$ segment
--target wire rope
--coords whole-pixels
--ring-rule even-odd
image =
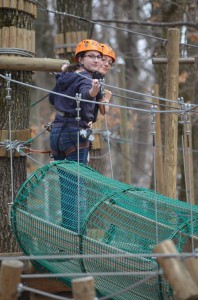
[[[22,284],[19,284],[17,290],[20,296],[23,291],[26,291],[39,295],[53,299],[62,300],[69,300],[72,298],[61,297],[63,296],[54,295],[50,293],[45,292],[37,289],[26,286]]]

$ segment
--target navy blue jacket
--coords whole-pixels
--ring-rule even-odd
[[[59,93],[72,97],[75,97],[77,93],[82,95],[82,99],[91,100],[96,101],[96,97],[92,97],[89,95],[89,91],[92,85],[92,78],[89,72],[84,71],[79,73],[83,76],[81,76],[75,72],[71,72],[61,73],[57,74],[57,78],[56,85],[53,91]],[[59,111],[72,115],[70,122],[73,123],[78,123],[75,119],[77,115],[76,108],[77,107],[76,100],[61,96],[62,95],[56,95],[50,92],[49,99],[50,103]],[[83,126],[89,122],[94,120],[94,113],[95,103],[81,101],[80,104],[81,109],[80,114],[81,119],[79,124]],[[54,123],[60,123],[65,121],[64,117],[57,114]]]

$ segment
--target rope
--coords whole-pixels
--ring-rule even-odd
[[[48,260],[61,260],[66,259],[71,260],[88,259],[109,258],[149,258],[153,259],[162,258],[177,258],[181,259],[194,258],[198,258],[198,248],[191,252],[186,252],[170,254],[160,253],[139,253],[115,254],[113,253],[109,254],[105,253],[101,254],[64,254],[52,255],[54,254],[48,255],[31,255],[31,261]],[[23,255],[19,256],[0,256],[0,261],[7,260],[15,260],[17,259],[22,261],[29,260],[30,256],[26,255]],[[26,278],[27,275],[22,275],[22,278]],[[135,272],[138,274],[139,276],[139,272]],[[31,274],[27,276],[31,277]],[[55,273],[54,276],[56,276]]]
[[[23,49],[17,48],[0,48],[0,54],[11,54],[18,55],[26,57],[35,57],[35,54],[34,53]]]
[[[69,298],[63,297],[49,293],[33,288],[28,287],[22,284],[19,284],[17,290],[20,295],[21,295],[22,292],[25,291],[31,292],[36,294],[41,295],[45,297],[49,297],[53,299],[62,300],[70,300]]]
[[[159,238],[158,221],[158,215],[157,198],[157,192],[156,175],[156,153],[155,136],[156,132],[155,131],[155,123],[156,125],[155,118],[155,112],[156,106],[153,106],[152,104],[151,109],[152,122],[151,123],[152,129],[151,133],[153,138],[153,144],[152,142],[153,150],[153,159],[154,181],[154,185],[155,203],[155,213],[156,231],[156,244],[157,246],[159,242]]]
[[[10,81],[14,83],[15,83],[32,88],[48,92],[49,93],[50,93],[61,96],[64,98],[75,100],[75,97],[67,96],[61,93],[59,93],[49,90],[37,86],[31,85],[26,83],[11,79]],[[141,109],[133,107],[123,106],[125,105],[120,105],[109,103],[102,103],[102,102],[99,104],[104,105],[109,105],[107,106],[118,108],[131,110],[133,111],[146,112],[150,113],[150,110],[146,109]],[[164,98],[160,98],[148,95],[148,94],[139,93],[134,91],[126,90],[115,87],[115,88],[129,92],[135,93],[140,95],[144,95],[145,96],[160,99],[158,100],[162,99],[166,100],[168,102],[177,103],[178,105],[178,102],[171,100],[169,100]],[[157,113],[179,113],[182,111],[178,109],[179,110],[169,110],[157,111]],[[92,103],[96,103],[97,105],[97,101],[94,101],[85,99],[81,99],[82,102]],[[4,79],[6,79],[6,77],[1,74],[0,73],[0,77]],[[112,88],[114,87],[110,85],[106,85],[108,87],[112,87]],[[83,75],[79,75],[80,73],[78,73],[79,77]]]

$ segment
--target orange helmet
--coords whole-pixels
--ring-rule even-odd
[[[86,39],[88,40],[83,40],[80,42],[79,43],[76,48],[74,59],[77,63],[78,59],[78,54],[82,52],[91,51],[97,51],[101,53],[103,55],[101,47],[99,42],[95,41],[96,40]]]
[[[115,63],[116,59],[116,56],[114,51],[111,47],[106,44],[102,44],[100,45],[102,50],[103,55],[104,55],[108,56],[112,58],[114,63]]]

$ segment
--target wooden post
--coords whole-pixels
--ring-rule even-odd
[[[198,258],[192,257],[190,257],[186,259],[185,258],[184,263],[191,275],[198,287]]]
[[[198,287],[196,283],[194,281],[190,273],[183,263],[180,258],[176,257],[157,257],[157,260],[162,268],[165,275],[167,279],[176,293],[176,298],[179,300],[185,300],[198,299]],[[160,244],[155,247],[154,252],[154,253],[172,255],[178,254],[178,253],[174,244],[171,240],[165,240]]]
[[[130,164],[127,160],[128,157],[129,159],[129,145],[127,142],[122,144],[121,145],[121,152],[123,156],[122,164],[123,176],[123,181],[128,184],[131,184],[131,171]],[[128,128],[127,119],[128,121],[127,114],[127,109],[120,109],[120,132],[121,138],[125,139],[126,140],[128,139]],[[119,64],[118,67],[118,73],[119,79],[118,77],[120,89],[121,88],[124,89],[126,89],[125,75],[125,65],[123,64]],[[120,95],[122,96],[126,96],[126,95],[125,91],[120,91]],[[123,105],[123,101],[121,99],[120,101],[120,105]]]
[[[165,151],[164,174],[164,190],[166,191],[166,195],[172,198],[176,198],[177,172],[177,152],[178,130],[178,114],[170,113],[166,115],[165,122]],[[179,64],[195,64],[195,58],[179,58],[179,38],[180,33],[179,29],[173,28],[168,30],[167,39],[168,39],[167,52],[167,58],[153,58],[152,61],[155,64],[167,64],[166,77],[166,98],[170,100],[178,100],[178,86],[179,68]],[[175,103],[168,103],[169,108],[170,110],[172,106],[176,107]]]
[[[16,260],[6,260],[1,263],[0,277],[0,300],[16,300],[18,299],[17,290],[18,285],[20,282],[20,277],[23,266],[23,262]]]
[[[165,117],[165,168],[164,166],[165,172],[165,191],[167,196],[171,198],[176,198],[177,174],[177,158],[178,126],[178,114],[174,113],[168,113]],[[178,88],[179,66],[179,43],[180,33],[179,29],[169,29],[168,32],[167,58],[168,60],[167,64],[166,77],[167,82],[166,83],[166,98],[172,100],[178,100]],[[175,104],[170,102],[169,107],[175,106]]]
[[[95,294],[95,290],[94,281],[93,277],[87,277],[83,278],[80,278],[72,280],[72,290],[73,296],[75,300],[94,300],[96,296]]]
[[[155,118],[156,124],[156,135],[155,133],[156,141],[156,162],[155,160],[156,166],[156,175],[157,181],[156,179],[157,188],[157,192],[164,194],[164,170],[163,153],[162,144],[161,125],[161,117],[160,113],[156,113],[156,120]],[[159,97],[159,86],[160,85],[156,84],[154,86],[154,96]],[[154,98],[153,101],[155,104],[159,104],[159,100],[156,98]]]
[[[186,112],[184,116],[185,117],[184,126],[183,138],[184,144],[184,158],[185,168],[184,172],[186,173],[185,179],[186,193],[187,202],[192,203],[190,204],[195,204],[194,185],[193,166],[193,162],[192,143],[192,133],[191,116],[189,111],[188,115]]]

